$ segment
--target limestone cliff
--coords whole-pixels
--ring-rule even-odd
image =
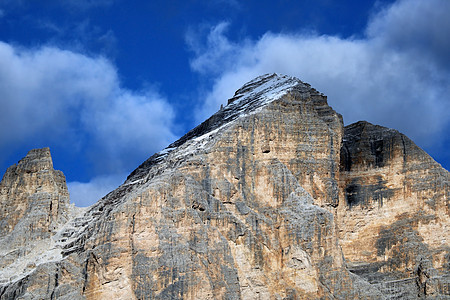
[[[377,299],[401,297],[445,297],[448,293],[448,197],[448,173],[399,132],[359,122],[344,129],[341,116],[328,106],[326,97],[296,78],[273,74],[259,77],[244,85],[229,101],[228,105],[164,150],[151,157],[129,175],[125,183],[76,217],[63,196],[57,206],[65,208],[55,217],[47,210],[48,222],[38,223],[49,232],[41,238],[47,241],[48,251],[43,248],[40,259],[14,275],[1,269],[0,299],[102,299],[112,297],[120,299]],[[2,191],[2,231],[2,236],[11,240],[17,238],[12,234],[19,223],[29,219],[27,213],[4,213],[8,202],[17,203],[19,195]],[[1,184],[9,190],[15,177],[6,174]],[[28,241],[41,239],[39,235],[27,237],[17,245],[23,249]],[[394,290],[390,284],[396,280],[410,280]],[[66,190],[56,185],[52,192],[63,195]],[[14,265],[15,261],[0,259],[3,265]],[[30,196],[36,194],[36,190],[24,188]]]
[[[341,201],[338,212],[338,226],[340,230],[340,243],[351,270],[360,275],[387,293],[395,294],[403,299],[413,299],[419,295],[439,298],[444,294],[449,294],[450,272],[450,254],[449,173],[407,137],[397,131],[365,122],[359,122],[346,127],[341,155],[341,174],[340,181]]]
[[[56,233],[60,226],[68,221],[69,215],[69,196],[64,175],[61,171],[54,170],[49,148],[31,150],[28,155],[6,171],[0,184],[0,258],[0,283],[3,284],[17,278],[19,274],[35,269],[38,260],[60,257],[60,250],[47,252],[51,246],[51,237]]]

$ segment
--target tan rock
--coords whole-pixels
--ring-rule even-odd
[[[43,246],[41,263],[28,259],[29,268],[0,286],[0,299],[37,299],[43,298],[76,299],[380,299],[401,296],[444,296],[448,264],[448,173],[401,134],[364,123],[343,127],[342,118],[328,106],[326,97],[298,79],[274,74],[261,76],[243,86],[216,114],[159,153],[155,154],[130,174],[126,182],[80,215],[69,220],[55,234],[53,230],[43,239],[52,243],[49,251]],[[19,222],[9,218],[5,232],[9,236]],[[8,189],[15,180],[13,175],[4,185]],[[27,219],[26,213],[19,213],[14,219]]]
[[[448,198],[449,192],[449,173],[409,139],[397,131],[365,122],[359,122],[346,127],[342,152],[341,177],[341,201],[338,210],[338,225],[340,229],[340,243],[350,267],[374,284],[385,286],[394,281],[398,294],[412,286],[415,290],[412,294],[418,294],[416,282],[420,276],[419,270],[426,260],[430,263],[426,267],[435,271],[430,281],[439,281],[440,288],[423,294],[429,296],[448,293],[448,285],[450,249],[450,219]],[[401,297],[411,297],[407,293]],[[400,285],[404,280],[405,286]]]
[[[56,249],[51,238],[70,217],[69,196],[64,175],[61,171],[54,170],[49,148],[31,150],[25,157],[6,171],[0,184],[0,210],[2,214],[0,220],[0,284],[2,285],[21,280],[26,273],[33,272],[39,276],[54,276],[46,273],[45,267],[41,266],[41,262],[57,261],[62,258],[60,249]],[[46,286],[36,287],[29,290],[48,290]]]

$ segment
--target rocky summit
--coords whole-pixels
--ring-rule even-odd
[[[342,117],[328,105],[326,96],[296,78],[274,74],[260,76],[246,84],[215,114],[162,151],[153,155],[130,174],[125,182],[89,208],[81,209],[70,205],[64,174],[54,170],[48,148],[32,150],[17,164],[7,170],[0,185],[0,299],[450,299],[450,250],[449,173],[399,131],[361,122],[344,127]]]

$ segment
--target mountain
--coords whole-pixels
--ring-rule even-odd
[[[85,210],[69,205],[63,173],[53,170],[48,148],[33,150],[15,166],[9,168],[0,184],[0,254],[0,299],[241,299],[450,299],[449,202],[449,173],[405,136],[394,130],[362,122],[343,127],[342,117],[328,105],[326,96],[296,78],[269,73],[254,79],[238,90],[225,107],[162,151],[153,155],[130,174],[124,184]]]
[[[385,293],[395,293],[399,299],[415,299],[419,296],[429,298],[444,299],[443,293],[449,297],[450,253],[449,172],[444,169],[408,138],[397,131],[365,122],[359,122],[346,127],[341,154],[340,199],[344,200],[337,213],[340,232],[340,242],[350,270],[374,284]]]

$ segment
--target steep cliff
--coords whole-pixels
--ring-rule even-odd
[[[419,295],[440,298],[444,294],[449,294],[450,274],[450,252],[449,173],[407,137],[397,131],[365,122],[359,122],[346,127],[341,155],[341,174],[340,181],[341,201],[338,213],[338,226],[340,230],[340,243],[351,270],[360,275],[389,294],[395,294],[404,299],[414,299]]]
[[[67,222],[70,216],[69,210],[69,196],[64,175],[61,171],[54,170],[49,148],[31,150],[28,155],[6,171],[0,184],[0,210],[1,214],[0,225],[0,258],[0,284],[4,284],[19,277],[17,275],[29,272],[35,269],[36,265],[40,260],[61,259],[60,249],[53,251],[46,251],[52,248],[52,242],[51,238],[63,224]]]
[[[376,299],[402,297],[448,296],[448,202],[448,173],[405,137],[394,131],[364,123],[358,123],[344,128],[341,116],[328,106],[326,97],[296,78],[273,74],[258,77],[238,90],[225,107],[164,150],[151,157],[129,175],[125,183],[76,217],[75,209],[68,206],[68,199],[61,196],[58,207],[64,207],[54,216],[52,204],[47,212],[48,221],[39,223],[49,234],[27,237],[17,244],[25,250],[28,241],[47,240],[47,247],[41,247],[39,259],[14,275],[1,269],[0,299],[100,299],[111,297],[122,299]],[[2,182],[2,223],[2,235],[12,240],[18,223],[31,219],[27,214],[10,208],[7,202],[20,202],[18,194],[7,192],[16,178],[7,171]],[[392,290],[389,283],[412,278],[414,282]],[[51,193],[68,196],[65,187],[55,185]],[[23,187],[30,196],[40,192]],[[12,266],[17,258],[1,262]],[[36,178],[38,170],[28,173]],[[34,257],[29,256],[24,261],[32,262]]]

